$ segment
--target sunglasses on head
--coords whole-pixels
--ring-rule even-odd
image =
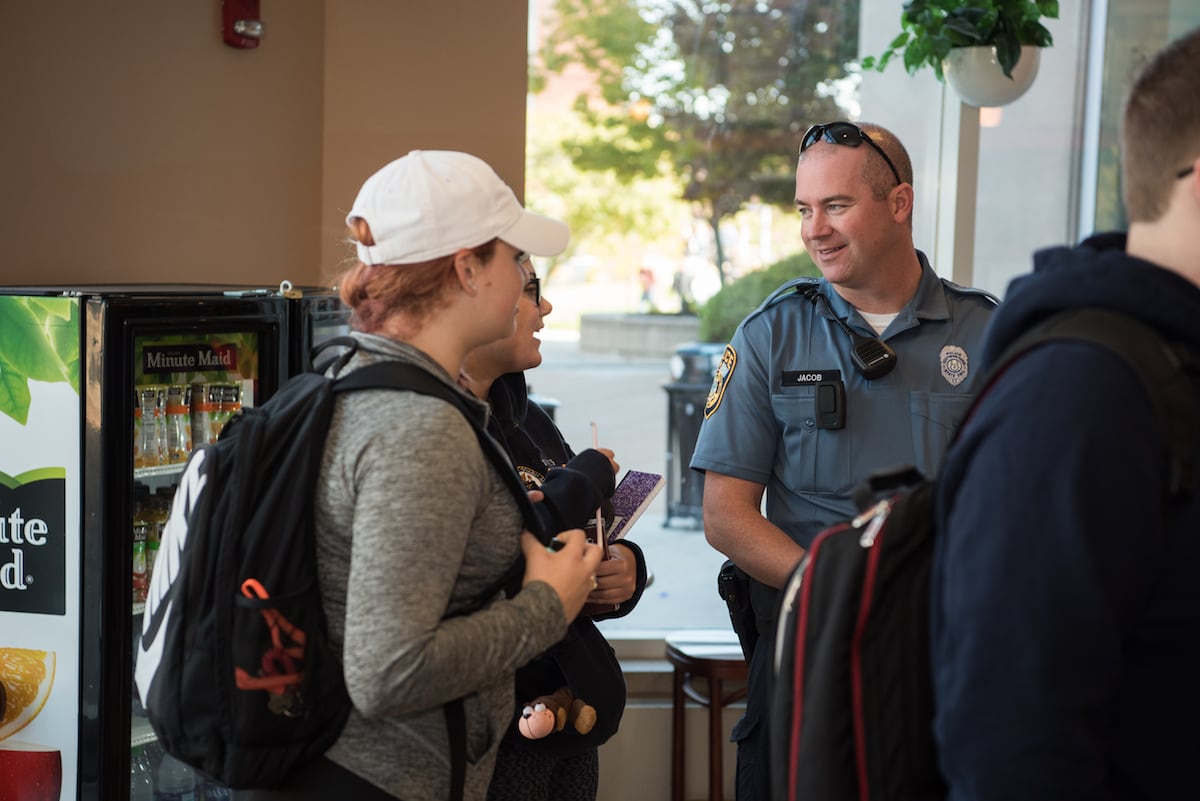
[[[895,177],[897,185],[903,183],[894,164],[885,151],[869,137],[867,133],[857,126],[848,122],[833,122],[813,125],[807,130],[802,139],[799,153],[804,153],[809,147],[822,139],[828,143],[855,148],[859,147],[862,143],[866,143],[882,157]]]

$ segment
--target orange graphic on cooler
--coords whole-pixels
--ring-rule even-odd
[[[61,795],[62,773],[61,751],[54,747],[13,741],[9,738],[32,722],[42,710],[53,686],[55,667],[55,655],[53,651],[0,647],[0,769],[0,801],[59,801]]]

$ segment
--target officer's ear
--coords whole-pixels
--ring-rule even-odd
[[[888,198],[889,208],[894,218],[897,223],[908,223],[912,218],[914,203],[914,193],[912,185],[907,183],[902,183],[891,190]]]

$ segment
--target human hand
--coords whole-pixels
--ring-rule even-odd
[[[636,590],[637,567],[635,559],[629,550],[614,543],[609,549],[609,558],[600,562],[596,569],[597,587],[587,597],[587,604],[604,604],[616,606],[632,598]]]
[[[526,567],[522,585],[535,581],[542,581],[550,585],[558,595],[568,624],[577,616],[589,594],[597,585],[596,573],[601,557],[601,548],[588,542],[582,529],[572,529],[558,534],[555,539],[564,544],[557,552],[547,548],[528,531],[522,533],[521,543],[526,562]]]

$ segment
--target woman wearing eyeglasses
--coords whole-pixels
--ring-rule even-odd
[[[314,501],[319,578],[331,645],[342,657],[345,681],[353,707],[343,732],[324,757],[296,774],[287,787],[274,791],[238,793],[238,798],[445,801],[451,794],[452,744],[443,705],[464,698],[465,748],[464,800],[484,801],[501,735],[511,718],[514,671],[559,641],[593,589],[600,554],[579,529],[558,534],[562,548],[553,552],[524,528],[516,476],[505,477],[484,453],[473,428],[459,410],[440,398],[381,388],[337,396]],[[337,281],[342,300],[353,310],[352,325],[358,346],[338,376],[384,360],[414,365],[458,393],[483,421],[487,408],[456,385],[465,357],[472,349],[512,334],[528,274],[523,253],[556,254],[567,245],[566,225],[526,212],[488,164],[463,152],[415,151],[385,166],[365,182],[346,220],[360,260]],[[523,554],[525,576],[478,608],[477,603]]]
[[[634,543],[623,540],[609,547],[610,557],[596,569],[597,587],[588,598],[589,604],[569,628],[566,636],[545,654],[517,671],[515,714],[504,735],[488,797],[489,801],[594,801],[599,781],[598,747],[616,732],[625,704],[626,690],[623,675],[612,649],[593,621],[626,615],[636,604],[646,584],[646,567],[642,553]],[[537,333],[554,307],[540,292],[540,280],[532,274],[519,306],[515,334],[470,352],[465,363],[464,382],[474,395],[487,399],[492,411],[488,429],[507,448],[528,488],[542,490],[544,498],[537,506],[551,521],[550,528],[584,526],[612,494],[617,466],[609,449],[587,449],[575,455],[549,416],[528,398],[524,371],[538,366],[542,360]],[[596,723],[586,735],[569,726],[542,739],[525,739],[516,727],[521,705],[565,685],[596,710]]]

